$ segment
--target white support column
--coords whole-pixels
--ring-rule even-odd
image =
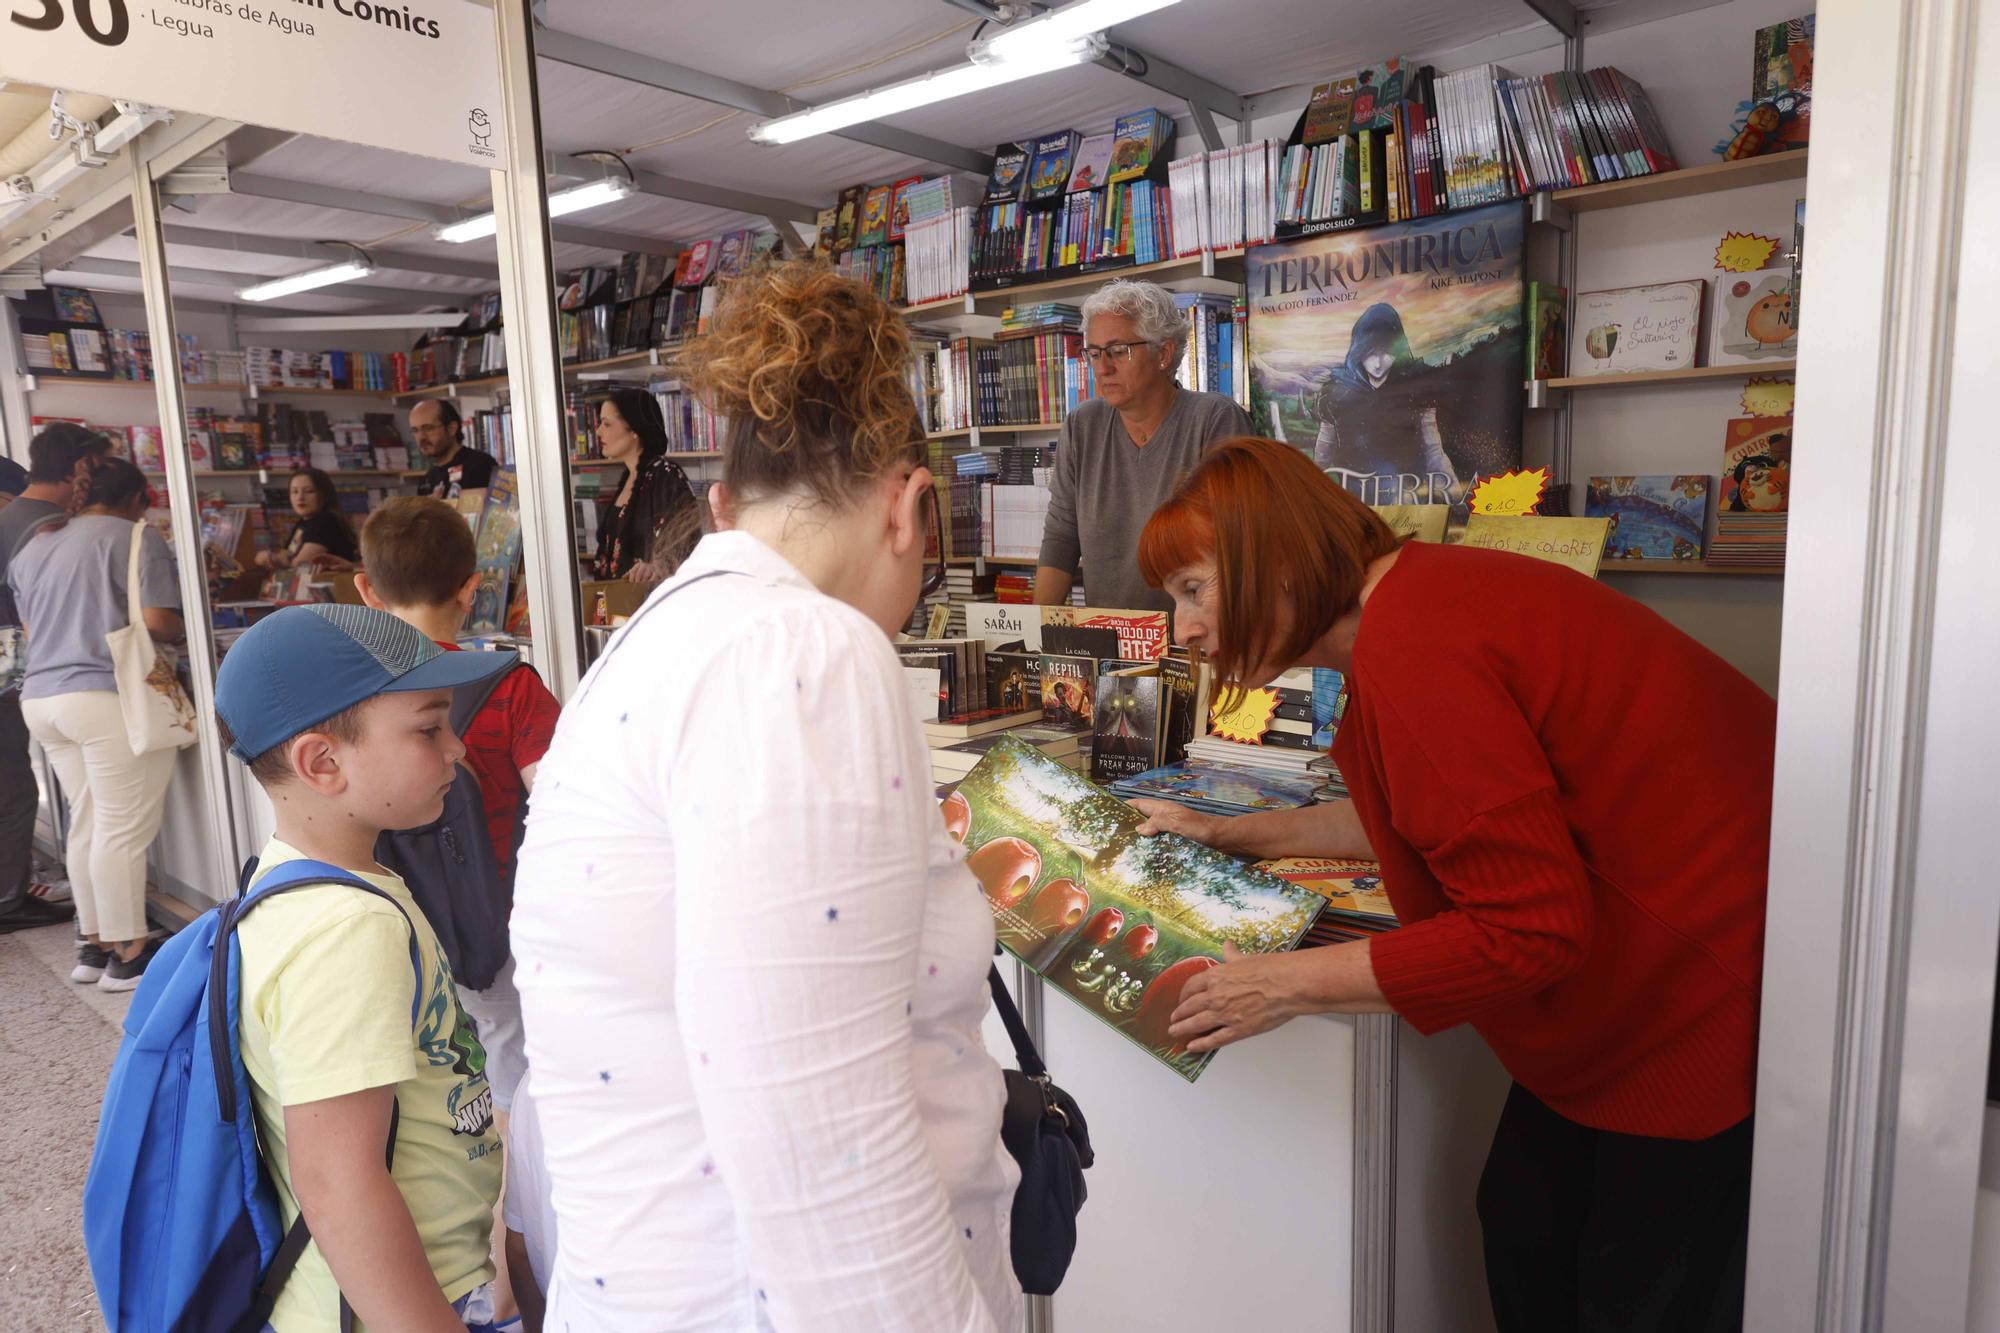
[[[559,699],[567,699],[580,681],[582,639],[561,369],[556,326],[555,285],[539,116],[531,0],[496,0],[494,11],[499,48],[505,163],[491,173],[503,294],[504,321],[530,618],[542,676]]]
[[[224,767],[229,761],[214,727],[216,658],[195,479],[187,444],[186,409],[161,216],[144,138],[139,139],[131,152],[131,205],[149,335],[154,352],[155,382],[183,613],[187,629],[187,661],[197,718],[199,769],[207,797],[203,802],[212,865],[211,892],[224,895],[235,885],[245,853],[239,844]]]
[[[1978,476],[1990,454],[1990,397],[1997,386],[1987,327],[2000,278],[1983,231],[2000,199],[1993,167],[2000,149],[2000,4],[1993,0],[1830,0],[1819,8],[1809,270],[1801,307],[1797,453],[1791,503],[1748,1280],[1747,1327],[1759,1330],[1965,1329],[2000,898],[1990,853],[1995,760],[1992,660],[2000,645]]]
[[[1392,1015],[1361,1015],[1354,1017],[1353,1072],[1354,1085],[1352,1274],[1350,1295],[1351,1333],[1391,1333],[1395,1327],[1394,1300],[1396,1265],[1397,1053],[1401,1019]]]

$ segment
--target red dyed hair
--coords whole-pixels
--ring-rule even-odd
[[[1398,549],[1399,539],[1379,515],[1327,476],[1301,450],[1269,440],[1243,437],[1217,443],[1145,525],[1138,548],[1140,572],[1151,586],[1161,587],[1174,571],[1211,558],[1217,567],[1219,644],[1212,660],[1222,681],[1235,680],[1256,663],[1293,662],[1336,621],[1355,608],[1368,564]],[[1280,624],[1275,611],[1283,598],[1294,610],[1289,624]]]

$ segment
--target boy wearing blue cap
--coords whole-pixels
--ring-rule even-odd
[[[489,1260],[491,1218],[501,1185],[501,1151],[477,1032],[461,1012],[448,964],[430,925],[401,880],[378,866],[373,854],[379,833],[436,820],[464,747],[448,722],[452,692],[513,665],[511,654],[446,653],[397,618],[364,607],[321,605],[283,609],[250,629],[230,648],[217,676],[216,705],[225,742],[260,782],[276,810],[276,833],[259,858],[259,873],[300,858],[326,862],[383,890],[392,902],[340,884],[292,891],[264,903],[238,927],[241,952],[240,1047],[252,1085],[258,1129],[288,1228],[302,1208],[314,1239],[283,1288],[270,1322],[276,1333],[338,1333],[342,1297],[366,1327],[445,1333],[477,1328],[494,1270]]]

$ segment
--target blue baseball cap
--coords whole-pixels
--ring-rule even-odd
[[[235,737],[231,752],[246,763],[284,741],[380,693],[467,687],[512,667],[518,659],[514,653],[442,650],[420,631],[388,613],[363,606],[322,604],[283,608],[249,628],[227,651],[216,678],[216,709]]]

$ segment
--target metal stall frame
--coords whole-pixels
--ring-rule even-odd
[[[2000,290],[2000,265],[1979,233],[2000,199],[2000,5],[1996,0],[1826,0],[1818,24],[1811,199],[1837,201],[1813,212],[1811,320],[1800,320],[1797,426],[1810,445],[1798,454],[1790,526],[1753,1176],[1746,1326],[1758,1330],[1967,1329],[2000,903],[1989,844],[2000,715],[1991,686],[2000,629],[1981,510],[1992,395],[2000,387],[1985,325]]]

